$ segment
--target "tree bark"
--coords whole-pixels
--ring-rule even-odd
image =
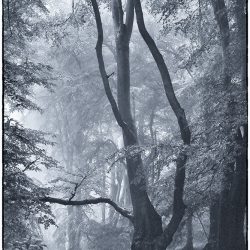
[[[247,53],[246,49],[247,45],[247,41],[246,34],[247,36],[246,16],[245,10],[246,6],[246,2],[243,0],[236,0],[235,3],[235,14],[237,27],[237,31],[239,40],[240,62],[241,66],[241,83],[243,90],[246,90],[247,88],[247,80],[246,82],[247,74],[247,59],[246,57]]]

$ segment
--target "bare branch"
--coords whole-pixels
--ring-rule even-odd
[[[75,185],[74,192],[73,192],[71,197],[69,198],[69,202],[70,201],[75,197],[77,190],[81,185],[83,182],[87,177],[87,174],[86,177],[85,175],[79,183],[75,183]]]
[[[24,172],[30,168],[31,166],[32,165],[37,162],[40,158],[38,157],[37,159],[33,161],[28,164],[27,163],[27,167],[26,165],[25,168],[21,171]]]
[[[115,72],[110,73],[112,74],[107,75],[108,80],[111,76],[113,76]]]
[[[102,197],[91,199],[80,200],[76,201],[59,199],[60,198],[47,197],[43,197],[45,198],[40,198],[40,201],[65,205],[78,206],[95,204],[104,203],[106,203],[113,207],[115,210],[123,216],[127,218],[133,223],[134,219],[133,216],[130,211],[128,211],[125,209],[121,207],[120,207],[114,202],[108,198],[102,198]]]

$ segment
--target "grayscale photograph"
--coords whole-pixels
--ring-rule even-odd
[[[247,2],[242,0],[2,0],[2,221],[2,249],[7,250],[248,250],[247,161],[248,140],[247,91]]]

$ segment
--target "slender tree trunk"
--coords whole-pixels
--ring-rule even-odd
[[[188,216],[186,223],[187,237],[187,241],[185,246],[183,250],[191,250],[195,249],[193,247],[193,233],[192,218],[193,217],[191,213]]]
[[[106,174],[105,163],[102,170],[102,185],[103,192],[102,194],[104,198],[106,195]],[[105,223],[106,219],[106,204],[104,204],[106,203],[102,204],[102,223]]]
[[[78,223],[82,221],[81,210],[80,212],[81,207],[76,207],[70,206],[67,208],[68,212],[68,217],[69,219],[67,231],[68,235],[68,246],[67,250],[81,250],[80,244],[81,240],[81,235],[79,227],[79,224],[75,223],[78,222]]]
[[[115,182],[115,171],[116,171],[115,167],[111,169],[111,180],[110,195],[111,200],[115,201],[117,194],[117,186]],[[109,210],[109,220],[112,224],[113,220],[114,214],[115,213],[114,209],[110,207]]]
[[[220,201],[220,197],[217,195],[215,199],[211,201],[210,208],[209,207],[210,213],[210,224],[209,233],[208,242],[204,248],[204,250],[217,250],[218,231],[219,213]]]
[[[155,167],[154,160],[157,154],[157,148],[154,148],[150,154],[150,163],[153,162],[152,167],[148,169],[152,171],[149,171],[151,178],[151,183],[154,184],[155,180]],[[149,127],[151,139],[151,143],[153,144],[157,143],[155,141],[154,131],[153,128],[155,113],[155,107],[154,107],[151,112],[150,116]]]
[[[80,211],[80,209],[82,208],[78,207],[69,206],[68,208],[67,206],[68,216],[68,225],[67,229],[68,239],[68,246],[67,250],[81,250],[80,243],[81,241],[79,227],[78,229],[79,224],[75,223],[78,221],[78,223],[82,221],[82,217]]]

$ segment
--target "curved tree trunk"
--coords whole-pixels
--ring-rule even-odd
[[[150,245],[153,239],[162,234],[162,225],[161,218],[155,210],[149,199],[146,188],[146,182],[141,157],[139,154],[135,156],[126,158],[128,176],[134,216],[134,232],[132,246],[133,250],[144,250],[151,249],[146,245]],[[132,117],[130,105],[130,74],[129,51],[129,35],[127,32],[126,25],[120,27],[120,29],[116,36],[117,66],[117,87],[118,91],[117,96],[118,106],[122,119],[127,125],[132,133],[123,132],[124,147],[134,146],[138,144],[137,134]]]

